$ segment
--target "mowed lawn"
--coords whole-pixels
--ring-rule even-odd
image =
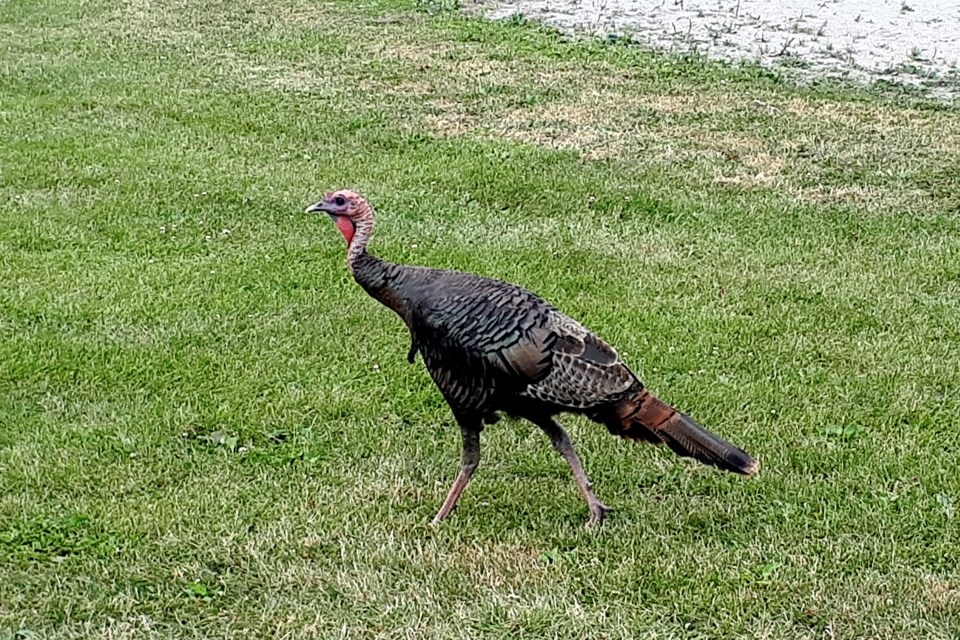
[[[891,89],[797,88],[768,72],[656,55],[613,42],[571,42],[532,24],[473,20],[439,2],[264,0],[2,0],[0,18],[0,638],[959,638],[960,616],[960,111]],[[598,532],[584,531],[587,510],[563,461],[535,426],[505,420],[483,433],[484,462],[454,515],[437,530],[428,526],[459,466],[459,430],[424,370],[406,363],[408,336],[401,322],[358,289],[345,268],[343,242],[330,222],[301,211],[326,190],[344,186],[366,193],[380,214],[372,251],[394,261],[466,270],[510,280],[532,289],[609,340],[655,392],[759,458],[760,476],[746,479],[699,467],[664,450],[617,440],[586,419],[566,420],[600,498],[617,510]]]

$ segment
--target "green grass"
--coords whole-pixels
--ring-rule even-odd
[[[523,22],[489,23],[446,10],[453,2],[4,0],[0,5],[0,618],[0,638],[155,637],[960,638],[960,112],[915,96],[830,85],[798,89],[755,67],[730,67],[601,42],[572,42]],[[406,329],[351,282],[336,229],[300,211],[326,189],[348,186],[366,193],[380,213],[373,250],[386,258],[507,278],[536,291],[610,340],[657,393],[757,456],[764,466],[750,481],[700,468],[659,449],[617,441],[584,419],[566,420],[600,498],[618,510],[598,533],[584,532],[586,509],[562,460],[532,425],[504,421],[484,432],[484,462],[454,516],[436,531],[426,527],[458,469],[459,431],[422,367],[406,365]]]

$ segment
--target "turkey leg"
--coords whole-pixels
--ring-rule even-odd
[[[563,457],[569,466],[575,479],[579,489],[587,502],[590,514],[586,527],[590,529],[597,525],[601,524],[604,518],[612,509],[601,502],[595,495],[577,454],[568,435],[561,425],[551,418],[540,418],[534,422],[550,437],[552,445]]]
[[[461,430],[463,446],[462,453],[461,468],[443,504],[431,522],[434,526],[447,518],[455,507],[460,496],[468,484],[480,461],[480,433],[481,425],[467,425],[461,424]]]

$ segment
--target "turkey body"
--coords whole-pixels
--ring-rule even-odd
[[[413,363],[417,353],[457,419],[463,435],[462,469],[434,522],[447,518],[479,464],[479,435],[484,423],[496,423],[499,411],[527,419],[543,429],[570,466],[590,511],[588,528],[600,523],[611,509],[596,497],[567,433],[553,418],[563,411],[584,414],[605,425],[612,434],[631,439],[666,444],[677,453],[722,469],[746,475],[754,474],[758,465],[748,454],[699,426],[696,422],[650,394],[612,347],[579,323],[524,288],[502,281],[461,272],[393,264],[363,252],[353,262],[355,280],[373,297],[397,313],[410,329],[411,344],[407,359]]]
[[[372,296],[391,308],[402,318],[411,332],[410,362],[418,351],[431,376],[455,415],[472,414],[493,422],[498,411],[529,418],[563,412],[597,413],[644,387],[611,347],[587,329],[529,291],[510,283],[462,272],[392,264],[365,253],[355,263],[355,279]]]
[[[759,464],[745,452],[707,430],[649,392],[612,347],[579,323],[532,293],[511,283],[467,273],[391,263],[369,254],[366,249],[374,224],[373,211],[363,197],[349,190],[329,193],[306,212],[327,212],[347,242],[347,265],[364,291],[402,317],[412,336],[408,358],[412,364],[418,353],[461,427],[462,445],[461,469],[433,522],[438,523],[449,516],[480,462],[480,435],[484,424],[495,423],[500,412],[527,419],[542,429],[566,461],[589,508],[588,528],[600,523],[611,509],[597,499],[567,433],[554,417],[563,411],[583,414],[604,425],[610,433],[627,439],[665,444],[675,452],[714,467],[745,475],[755,474]]]

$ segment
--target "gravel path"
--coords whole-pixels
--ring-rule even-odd
[[[802,78],[833,76],[864,82],[882,80],[927,87],[934,96],[956,101],[960,92],[960,0],[528,0],[480,0],[476,3],[494,19],[519,14],[570,31],[584,31],[600,35],[620,34],[656,48],[677,51],[698,51],[712,58],[728,60],[758,60],[762,65],[789,68]]]

